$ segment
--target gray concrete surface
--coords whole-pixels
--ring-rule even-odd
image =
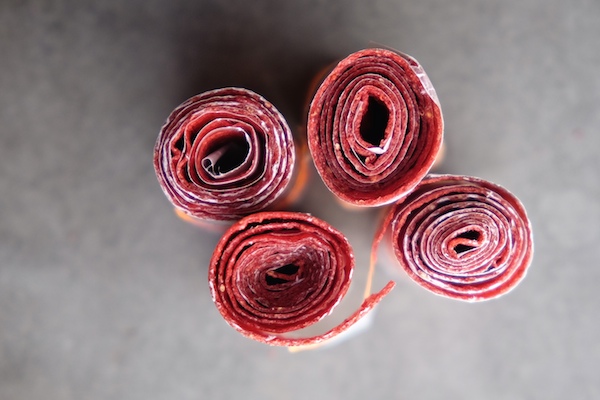
[[[600,195],[600,2],[594,0],[424,1],[263,1],[79,1],[3,0],[0,5],[0,400],[136,399],[600,399],[599,287]],[[521,198],[534,222],[536,251],[530,274],[517,289],[499,300],[473,305],[437,298],[400,277],[399,285],[379,307],[369,331],[329,349],[293,354],[246,340],[223,322],[210,299],[206,278],[207,262],[218,237],[177,221],[158,186],[152,167],[152,149],[159,127],[173,107],[191,95],[217,87],[235,85],[251,88],[272,101],[296,127],[300,124],[306,88],[313,74],[326,63],[372,44],[384,44],[411,54],[423,64],[438,92],[446,123],[447,158],[442,171],[479,176],[505,185]],[[374,213],[353,214],[339,209],[319,182],[314,181],[301,208],[326,219],[349,235],[360,263],[365,263],[374,222]],[[375,284],[380,285],[394,273],[380,267]]]

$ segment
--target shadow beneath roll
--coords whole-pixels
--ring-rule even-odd
[[[173,27],[171,42],[175,48],[180,86],[176,89],[181,101],[207,90],[230,86],[243,87],[254,91],[266,98],[283,114],[295,134],[297,129],[304,121],[304,105],[310,81],[320,68],[335,59],[336,55],[328,55],[325,49],[319,48],[318,31],[312,30],[310,22],[294,28],[291,13],[284,19],[270,18],[268,6],[259,2],[211,4],[191,5],[184,10],[172,10],[173,16],[178,22]],[[304,40],[312,37],[316,40]]]

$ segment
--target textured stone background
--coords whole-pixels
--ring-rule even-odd
[[[597,0],[424,1],[263,1],[83,1],[3,0],[0,5],[0,399],[343,399],[534,399],[600,399],[599,283],[600,199],[600,4]],[[222,321],[209,296],[205,267],[219,236],[194,229],[175,218],[156,181],[152,167],[152,146],[168,112],[187,97],[215,87],[238,85],[258,91],[275,104],[295,128],[301,124],[306,88],[312,76],[324,65],[351,52],[377,43],[410,53],[422,63],[438,92],[446,123],[447,158],[442,171],[474,175],[503,184],[522,199],[534,224],[536,252],[528,278],[515,290],[501,299],[482,304],[464,304],[432,296],[382,264],[375,285],[398,276],[399,286],[379,307],[368,331],[329,349],[293,354],[246,340]],[[373,211],[355,214],[340,209],[316,179],[300,208],[326,219],[348,235],[357,253],[359,282],[377,216]]]

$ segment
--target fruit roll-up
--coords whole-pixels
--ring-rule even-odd
[[[341,200],[354,206],[377,206],[391,203],[406,195],[424,178],[436,160],[442,144],[443,122],[440,104],[432,84],[420,64],[412,57],[392,50],[373,48],[355,52],[337,63],[319,85],[309,107],[307,126],[307,137],[309,148],[317,170],[328,189]]]
[[[220,240],[211,259],[209,269],[209,286],[215,305],[227,323],[243,335],[251,339],[271,345],[295,348],[320,344],[345,331],[361,319],[393,288],[394,283],[390,282],[379,292],[366,297],[357,311],[337,326],[322,334],[308,337],[294,337],[289,334],[312,325],[329,315],[348,291],[354,267],[354,256],[350,245],[344,235],[325,222],[308,214],[293,212],[261,212],[243,218],[232,225]]]
[[[508,292],[519,284],[525,276],[533,256],[533,237],[531,225],[522,203],[510,192],[499,185],[474,177],[447,175],[429,175],[407,197],[391,206],[376,236],[373,246],[373,255],[382,239],[390,244],[393,255],[400,267],[418,285],[438,295],[454,299],[473,302],[496,298]]]
[[[291,130],[284,118],[272,104],[259,95],[247,89],[230,87],[205,92],[189,99],[177,107],[170,115],[161,130],[154,149],[154,166],[159,183],[179,216],[191,222],[222,221],[231,222],[251,213],[282,205],[298,195],[298,186],[304,185],[305,173],[294,162],[302,163],[302,156],[295,153],[303,147],[295,145]]]

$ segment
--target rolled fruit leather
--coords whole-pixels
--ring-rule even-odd
[[[178,216],[187,221],[205,227],[211,227],[205,222],[223,222],[228,224],[246,215],[270,208],[286,206],[298,197],[306,181],[307,165],[306,146],[301,143],[295,145],[291,130],[284,118],[271,103],[258,94],[243,88],[228,87],[205,92],[189,99],[180,105],[171,113],[159,134],[154,151],[154,167],[159,182],[164,192],[173,205]]]
[[[390,207],[376,235],[372,250],[373,258],[382,239],[390,246],[401,270],[405,271],[411,279],[422,287],[440,296],[471,302],[493,299],[505,294],[517,286],[525,276],[533,256],[533,237],[531,225],[523,205],[514,195],[499,185],[474,177],[447,175],[429,175],[408,196]]]
[[[431,169],[440,153],[443,135],[443,121],[440,104],[433,86],[420,64],[410,56],[389,49],[370,48],[353,53],[336,64],[318,86],[309,107],[307,125],[307,134],[309,149],[318,172],[328,189],[343,202],[359,207],[385,205],[395,201],[409,193]]]
[[[360,308],[339,325],[322,334],[308,337],[291,337],[289,334],[312,325],[331,313],[346,293],[349,287],[354,267],[354,257],[349,243],[343,235],[328,224],[308,214],[293,212],[262,212],[248,216],[233,224],[219,241],[211,259],[209,269],[209,286],[215,305],[227,323],[247,338],[271,345],[295,348],[317,345],[333,338],[348,329],[366,315],[393,287],[395,283],[389,282],[380,292],[366,296]]]

